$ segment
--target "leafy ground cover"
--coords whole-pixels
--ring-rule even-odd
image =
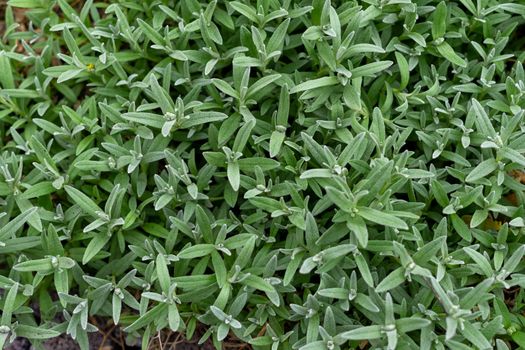
[[[162,348],[163,335],[174,333],[219,348],[233,342],[240,348],[320,350],[350,349],[510,349],[525,345],[524,274],[525,104],[525,4],[520,1],[473,0],[441,1],[426,0],[302,1],[282,0],[234,1],[162,0],[128,1],[9,0],[3,7],[0,60],[0,342],[4,346],[18,337],[27,338],[36,349],[45,349],[46,339],[70,335],[82,349],[90,349],[88,333],[117,329],[122,342],[147,348]]]

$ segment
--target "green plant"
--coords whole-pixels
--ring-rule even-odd
[[[1,308],[0,343],[24,335],[40,350],[44,339],[68,332],[87,350],[87,332],[97,331],[88,316],[109,317],[129,334],[140,337],[146,350],[154,332],[170,329],[192,337],[198,324],[207,326],[202,342],[211,337],[218,349],[225,339],[235,337],[259,349],[341,349],[363,347],[395,349],[507,349],[525,345],[525,322],[523,317],[524,245],[525,90],[524,51],[525,5],[518,1],[365,0],[361,1],[291,0],[223,1],[173,0],[122,1],[10,0],[6,8],[0,55],[0,267]],[[16,23],[13,8],[26,9],[24,23]],[[29,305],[38,302],[41,316],[36,319]],[[65,322],[57,322],[57,313],[63,313]]]

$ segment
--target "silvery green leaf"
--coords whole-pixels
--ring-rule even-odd
[[[402,220],[395,216],[391,214],[374,209],[370,208],[362,207],[357,207],[358,211],[357,214],[367,220],[382,225],[400,229],[408,229],[407,224]]]
[[[394,288],[398,286],[406,280],[405,271],[406,270],[402,267],[398,267],[400,268],[395,269],[378,284],[375,289],[377,293],[385,292]]]
[[[338,338],[352,340],[374,339],[378,339],[382,337],[382,327],[378,325],[373,325],[371,326],[366,326],[358,327],[352,330],[341,333],[337,335]]]
[[[485,177],[490,174],[495,170],[497,169],[498,165],[495,159],[491,158],[490,158],[478,164],[468,175],[465,180],[468,182],[474,182]]]
[[[312,80],[304,82],[295,86],[290,89],[290,93],[294,93],[306,91],[314,89],[322,88],[323,87],[336,85],[339,83],[336,77],[332,76],[328,77],[325,77]]]

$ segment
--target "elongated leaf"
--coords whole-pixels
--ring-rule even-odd
[[[7,254],[20,252],[24,250],[36,247],[40,245],[42,241],[40,237],[21,237],[17,238],[10,239],[5,241],[5,246],[0,246],[0,254]]]
[[[98,213],[103,213],[104,211],[90,198],[82,192],[75,188],[68,185],[64,187],[66,191],[71,198],[74,202],[76,204],[86,213],[98,219]]]
[[[0,52],[0,83],[3,89],[14,89],[15,87],[14,79],[12,69],[12,67],[10,63],[10,59],[3,53],[5,52]]]
[[[53,269],[53,265],[51,263],[51,258],[43,258],[45,259],[41,259],[26,261],[18,264],[13,267],[15,270],[23,272],[33,271],[38,272],[45,272],[50,271]]]
[[[40,96],[38,92],[33,90],[27,89],[3,89],[0,91],[0,95],[2,96],[16,98],[37,98]]]
[[[361,44],[357,44],[353,45],[346,51],[346,55],[350,56],[353,55],[363,53],[384,53],[385,51],[382,47],[375,45],[363,43]]]
[[[330,170],[326,169],[309,169],[302,173],[300,177],[301,179],[316,178],[331,178],[333,175]]]
[[[158,45],[162,45],[164,44],[164,40],[162,36],[150,25],[146,22],[139,18],[138,17],[137,21],[144,34],[147,38],[153,42]]]
[[[382,225],[405,230],[409,228],[404,221],[393,215],[375,209],[363,207],[358,207],[358,215],[369,221]]]
[[[462,334],[474,345],[478,348],[481,349],[492,349],[491,345],[483,334],[469,322],[466,322],[463,329]]]
[[[406,280],[405,275],[405,269],[401,267],[399,267],[393,271],[387,276],[377,285],[375,289],[377,293],[385,292],[394,288],[398,286]]]
[[[164,313],[168,306],[168,304],[162,303],[157,305],[141,316],[129,326],[125,328],[125,332],[132,332],[137,330],[148,325]]]
[[[274,160],[260,157],[253,157],[249,158],[242,158],[237,161],[239,168],[245,172],[254,172],[257,165],[264,171],[268,171],[279,167],[280,163]]]
[[[35,214],[38,208],[34,207],[23,212],[16,217],[5,225],[0,228],[0,240],[2,240],[11,235],[11,236],[15,234],[15,232],[19,229],[30,219],[31,215]]]
[[[164,255],[162,254],[158,254],[156,260],[156,270],[158,279],[163,293],[168,294],[171,283],[170,282],[170,275],[168,270],[167,261]]]
[[[11,320],[14,309],[14,305],[19,288],[19,284],[15,281],[10,287],[4,300],[3,310],[0,321],[0,324],[4,326],[11,326]]]
[[[288,18],[282,22],[275,30],[269,40],[266,46],[267,49],[270,53],[274,51],[281,51],[283,46],[286,35],[286,33],[290,23],[291,18]]]
[[[48,339],[58,337],[61,333],[52,329],[48,329],[41,327],[35,327],[27,325],[21,324],[16,327],[16,332],[17,336],[24,337],[30,339]]]
[[[393,63],[392,61],[378,61],[380,62],[375,62],[367,64],[357,67],[352,70],[352,78],[364,77],[368,77],[372,76],[389,68]]]
[[[338,81],[336,77],[322,77],[324,78],[320,78],[304,82],[295,86],[290,89],[290,93],[294,93],[311,90],[323,87],[337,85]]]
[[[212,83],[221,91],[226,94],[235,98],[239,98],[239,94],[226,82],[222,80],[218,79],[212,79]]]
[[[495,159],[491,158],[490,158],[478,164],[467,176],[465,180],[468,182],[474,182],[487,176],[497,169],[498,165]]]
[[[445,35],[447,23],[447,9],[446,2],[442,0],[438,5],[433,15],[432,30],[432,36],[434,40],[440,38],[441,38]]]
[[[187,116],[181,123],[181,128],[189,128],[200,125],[217,121],[225,120],[228,116],[225,113],[208,111],[206,112],[202,111],[200,112],[195,112]]]
[[[496,136],[496,132],[488,115],[483,107],[476,99],[472,99],[472,107],[475,114],[475,123],[479,132],[487,136],[494,137]]]
[[[130,112],[122,114],[122,117],[127,120],[148,126],[154,127],[158,129],[161,129],[165,121],[163,117],[157,114],[141,112]]]
[[[95,255],[101,251],[104,246],[108,243],[111,238],[111,237],[105,234],[96,234],[91,240],[86,248],[86,249],[82,258],[82,262],[83,264],[87,264]]]
[[[403,332],[404,333],[409,332],[429,326],[432,322],[430,320],[417,317],[412,317],[408,318],[404,318],[396,320],[396,327],[399,332]]]
[[[198,244],[184,249],[177,255],[181,259],[192,259],[208,255],[213,251],[215,250],[215,248],[213,244]]]
[[[269,85],[278,80],[281,76],[281,74],[272,74],[274,75],[269,75],[262,78],[256,81],[253,85],[248,88],[247,94],[247,98],[252,98],[260,91]]]
[[[450,45],[446,42],[442,42],[442,43],[436,46],[437,49],[440,54],[445,58],[452,63],[462,67],[467,67],[467,62],[459,56],[458,56]]]
[[[338,338],[349,340],[377,339],[382,338],[382,333],[381,326],[375,325],[367,326],[361,327],[345,332],[338,334]]]
[[[40,197],[55,192],[56,190],[52,183],[53,182],[41,182],[32,186],[22,193],[19,198],[28,199],[30,199]]]

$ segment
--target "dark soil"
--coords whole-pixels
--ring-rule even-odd
[[[68,335],[61,335],[59,337],[47,340],[44,344],[44,348],[50,350],[80,350],[80,348],[76,342]],[[92,333],[94,334],[89,334],[90,350],[107,350],[120,349],[111,346],[101,347],[101,345],[103,338],[102,334],[98,333]],[[13,343],[4,348],[6,350],[33,350],[34,348],[28,340],[24,338],[16,338]]]
[[[205,326],[200,325],[196,331],[192,340],[186,340],[182,334],[169,331],[160,332],[150,340],[148,350],[215,350],[211,338],[199,346],[198,342],[200,338],[205,331]],[[96,333],[89,334],[90,350],[118,350],[122,349],[131,350],[140,350],[140,340],[133,341],[128,339],[127,342],[121,333],[119,328],[111,326],[107,333],[101,331]],[[47,350],[80,350],[78,344],[68,335],[62,335],[59,337],[51,339],[44,342],[44,348]],[[248,344],[243,343],[232,337],[223,342],[222,346],[223,350],[250,350],[253,348]],[[4,347],[4,350],[34,350],[29,341],[24,338],[17,338],[14,342]]]
[[[0,0],[0,38],[5,32],[5,20],[4,22],[5,14],[5,9],[7,5],[7,0]]]

